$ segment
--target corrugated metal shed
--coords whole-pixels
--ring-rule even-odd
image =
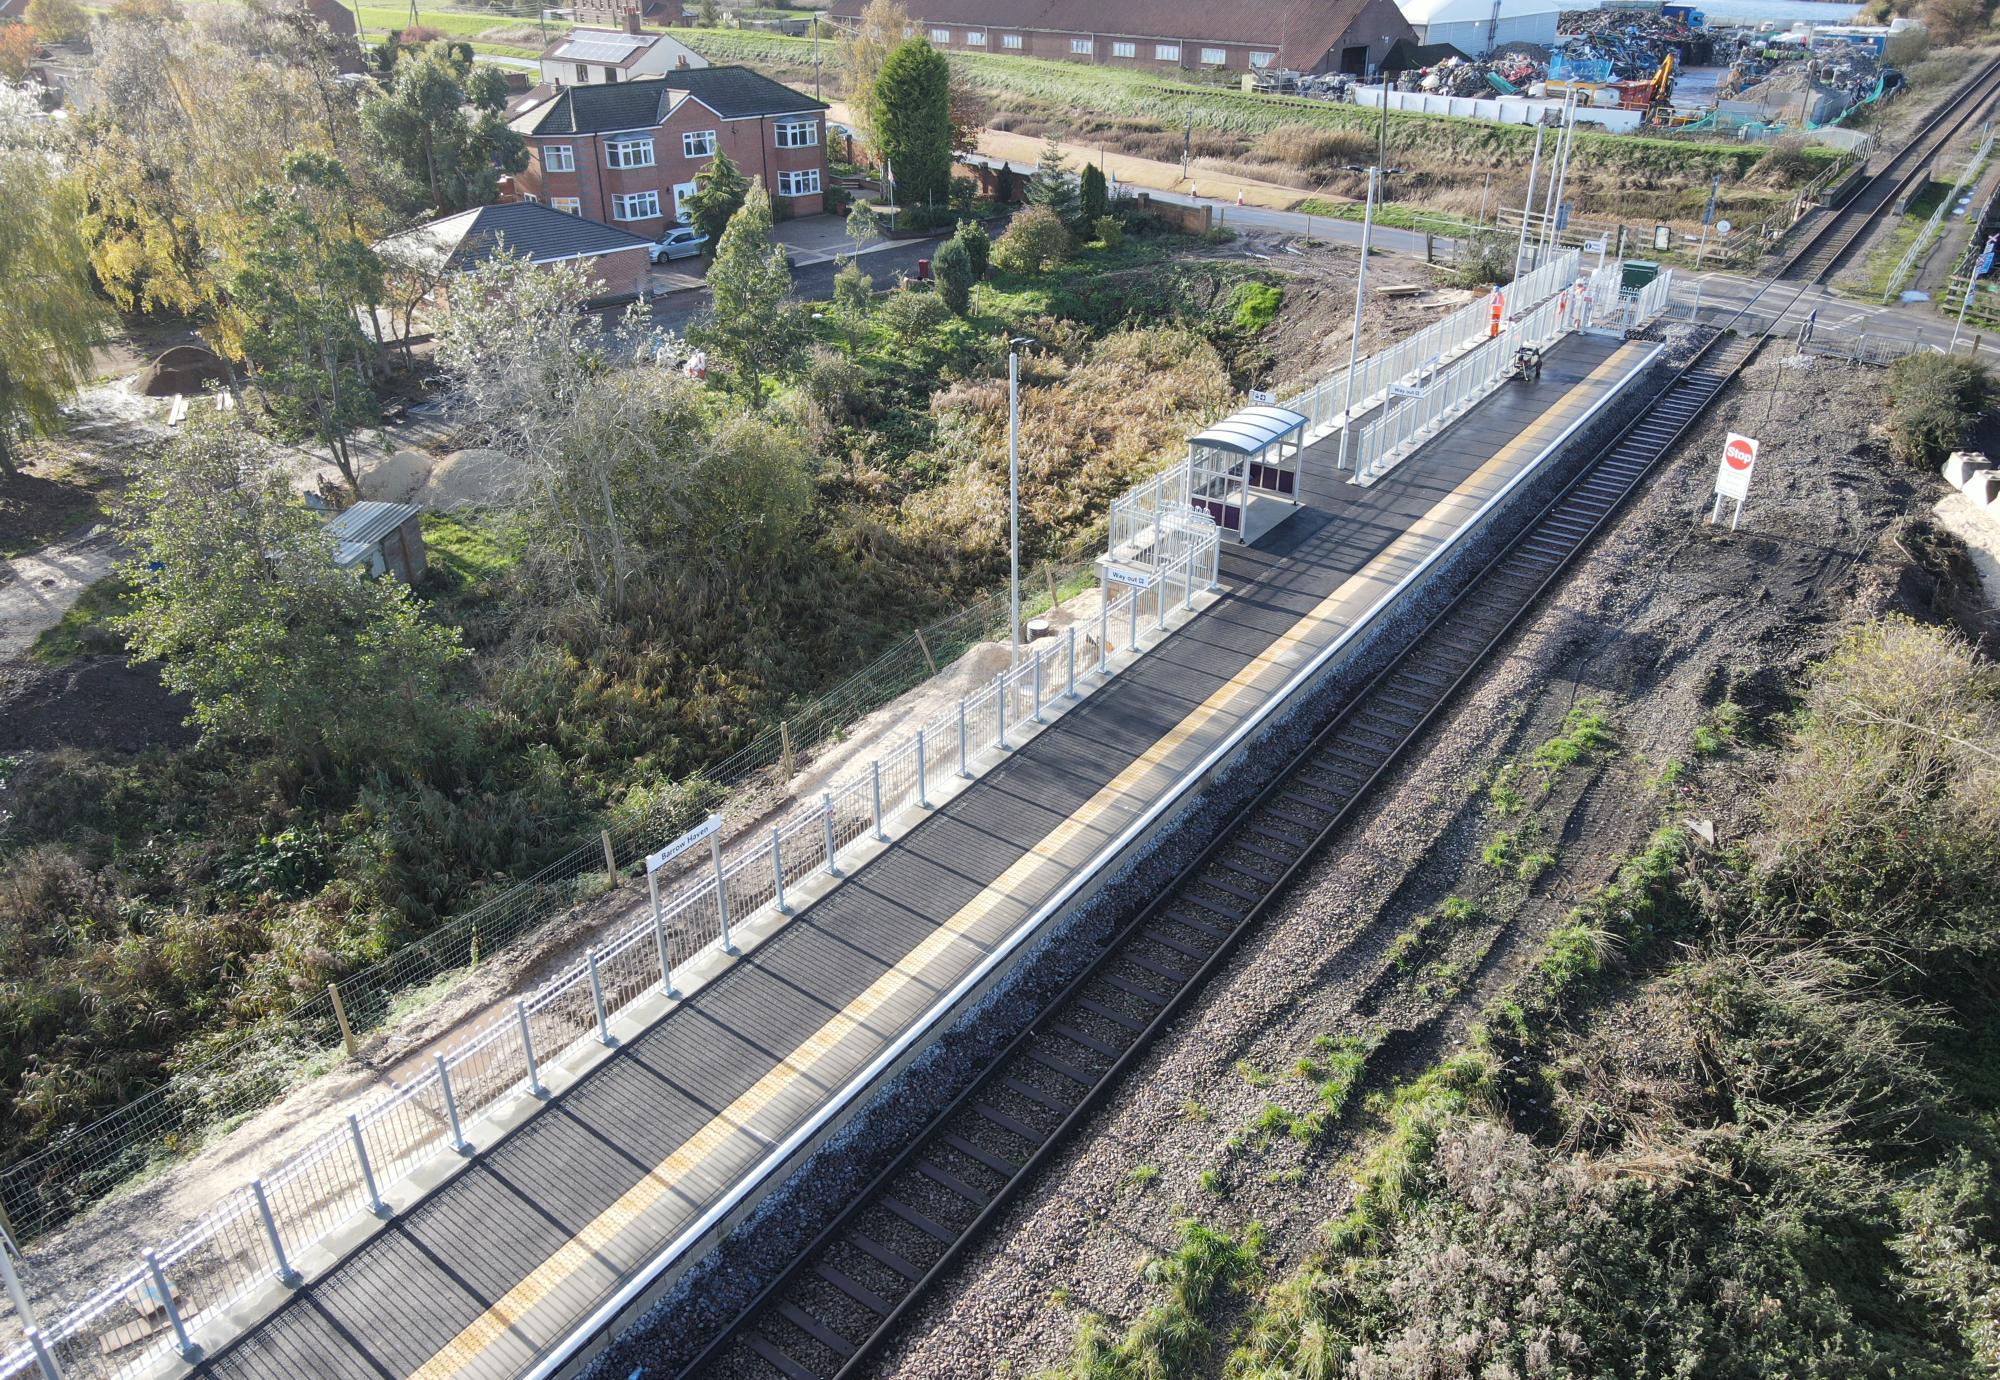
[[[384,539],[412,518],[420,516],[420,510],[413,504],[362,500],[334,518],[327,526],[338,545],[337,564],[346,567],[368,560]]]

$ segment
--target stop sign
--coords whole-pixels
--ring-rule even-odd
[[[1715,493],[1741,501],[1746,497],[1759,447],[1758,440],[1733,433],[1728,433],[1715,484]]]

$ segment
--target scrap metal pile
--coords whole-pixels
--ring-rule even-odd
[[[1707,34],[1690,26],[1685,19],[1654,13],[1629,11],[1581,10],[1560,13],[1558,42],[1568,62],[1577,64],[1608,63],[1610,80],[1647,80],[1654,75],[1670,53],[1683,63],[1693,58],[1696,46],[1706,44]]]

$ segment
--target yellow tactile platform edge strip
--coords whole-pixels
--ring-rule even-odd
[[[1007,897],[1015,885],[1093,823],[1146,774],[1227,708],[1267,671],[1295,665],[1284,654],[1308,643],[1333,611],[1350,600],[1354,588],[1371,582],[1367,566],[1346,580],[1096,794],[853,1001],[469,1325],[411,1376],[411,1380],[444,1380],[458,1374],[542,1300],[588,1264],[624,1230],[671,1191],[673,1183],[711,1153],[856,1028]],[[1469,476],[1462,488],[1513,462],[1527,446],[1539,444],[1543,435],[1569,424],[1552,409]],[[1438,516],[1457,505],[1457,494],[1441,501],[1370,563],[1371,567],[1392,553],[1394,546],[1449,519]],[[1623,372],[1626,353],[1621,347],[1570,390]]]

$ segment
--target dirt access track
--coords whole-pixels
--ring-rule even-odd
[[[1265,1224],[1270,1278],[1281,1278],[1318,1240],[1318,1228],[1349,1205],[1346,1165],[1367,1134],[1355,1107],[1318,1143],[1244,1132],[1269,1102],[1300,1112],[1313,1105],[1313,1087],[1291,1071],[1318,1035],[1386,1035],[1368,1078],[1376,1087],[1442,1054],[1573,905],[1602,886],[1659,823],[1687,813],[1700,768],[1692,737],[1726,698],[1743,707],[1754,732],[1782,707],[1805,664],[1827,651],[1844,619],[1895,608],[1920,616],[1979,597],[1957,580],[1970,567],[1927,522],[1942,482],[1897,466],[1871,432],[1881,372],[1771,349],[1766,350],[1428,736],[1057,1161],[1002,1219],[882,1356],[877,1373],[900,1377],[1033,1374],[1066,1356],[1085,1314],[1104,1315],[1116,1331],[1161,1299],[1141,1268],[1178,1245],[1179,1224],[1191,1215],[1229,1231]],[[1497,772],[1555,734],[1579,705],[1605,716],[1616,745],[1570,769],[1524,817],[1546,822],[1538,844],[1555,862],[1527,885],[1500,877],[1479,855],[1495,824],[1486,793]],[[1741,532],[1705,525],[1712,474],[1727,429],[1758,435],[1765,445]],[[1390,944],[1452,895],[1473,900],[1478,911],[1410,960]],[[1702,796],[1726,844],[1733,803]],[[1940,584],[1930,565],[1956,572]]]

